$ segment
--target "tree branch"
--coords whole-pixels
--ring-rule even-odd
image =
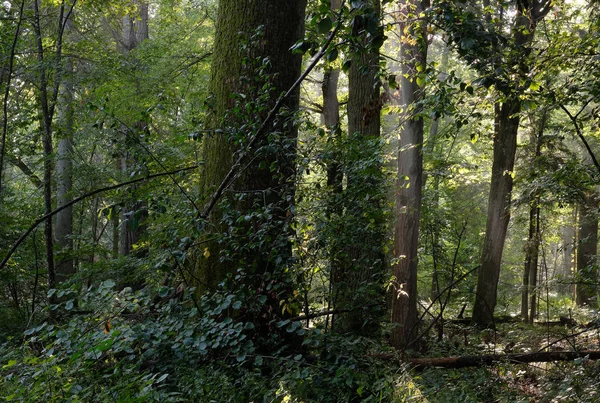
[[[23,162],[20,158],[8,155],[6,157],[9,163],[20,169],[30,180],[37,188],[42,188],[43,184],[42,180]]]
[[[5,267],[8,261],[21,244],[39,224],[52,217],[61,211],[85,199],[95,195],[101,193],[137,183],[164,176],[169,176],[184,171],[195,169],[199,166],[196,165],[182,168],[171,171],[161,172],[114,185],[101,188],[87,193],[76,198],[35,220],[31,225],[13,245],[0,264],[0,271]]]
[[[567,115],[573,124],[574,127],[578,136],[583,143],[586,149],[599,173],[600,173],[600,165],[593,152],[589,144],[583,135],[578,125],[577,121],[577,117],[579,113],[574,117],[569,111],[563,104],[559,104],[559,106]]]

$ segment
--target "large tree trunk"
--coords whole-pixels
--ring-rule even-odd
[[[496,111],[497,128],[494,138],[493,160],[485,238],[483,245],[472,317],[475,324],[482,326],[493,326],[493,314],[496,304],[497,292],[502,256],[510,215],[511,196],[513,183],[513,174],[521,107],[521,103],[518,92],[523,90],[519,81],[505,84],[509,87],[501,90],[505,92],[505,101]],[[531,3],[517,0],[517,13],[513,29],[513,43],[514,47],[511,51],[511,67],[517,65],[519,76],[525,76],[528,72],[527,57],[531,52],[530,46],[533,40],[536,24],[549,12],[549,4],[544,1]]]
[[[64,66],[64,79],[59,98],[60,106],[58,119],[60,124],[59,139],[57,154],[57,207],[61,207],[71,201],[72,197],[73,164],[72,160],[73,144],[73,118],[74,110],[73,106],[74,76],[74,69],[72,57],[67,57]],[[75,272],[74,262],[71,255],[73,248],[73,207],[69,206],[57,213],[56,218],[56,245],[59,251],[56,263],[56,283],[61,283],[69,279]],[[70,17],[65,23],[65,36],[71,30],[72,21]]]
[[[341,332],[358,332],[366,324],[370,330],[375,320],[366,309],[352,309],[372,305],[374,300],[383,298],[382,281],[383,255],[382,251],[383,239],[380,190],[382,184],[380,175],[382,166],[379,156],[380,116],[382,101],[380,92],[381,86],[379,78],[379,49],[367,37],[376,38],[378,33],[366,31],[370,25],[380,26],[380,0],[364,1],[360,10],[361,15],[353,20],[353,36],[358,39],[354,46],[351,65],[349,70],[348,121],[348,146],[351,151],[347,163],[347,195],[344,216],[345,232],[341,237],[345,242],[338,266],[332,278],[335,308],[349,309],[349,312],[334,316],[334,329]]]
[[[391,344],[397,348],[405,348],[415,336],[417,321],[417,272],[420,211],[421,207],[422,173],[423,120],[417,105],[424,95],[417,76],[420,66],[424,67],[426,62],[427,47],[425,31],[425,24],[417,19],[414,23],[408,22],[415,20],[414,16],[419,14],[430,5],[428,1],[405,0],[400,7],[400,31],[407,35],[407,40],[401,42],[401,56],[402,67],[401,90],[402,104],[404,108],[404,122],[400,136],[398,160],[398,178],[396,194],[396,210],[397,218],[394,241],[394,254],[397,262],[394,268],[394,284],[392,300],[392,322],[394,326],[391,337]],[[415,42],[408,42],[411,38]]]
[[[595,309],[598,305],[598,259],[597,255],[598,251],[598,201],[596,192],[590,190],[580,204],[579,213],[578,245],[577,248],[577,271],[576,294],[576,302],[578,306],[587,305]]]
[[[272,272],[290,263],[291,251],[289,240],[292,230],[290,226],[291,209],[294,197],[296,128],[283,117],[277,118],[277,123],[273,124],[255,140],[253,150],[244,150],[257,127],[283,91],[290,89],[300,74],[302,56],[289,51],[293,44],[302,37],[306,0],[253,1],[247,0],[221,0],[218,8],[210,89],[212,93],[212,125],[220,129],[203,139],[203,156],[205,163],[202,174],[201,193],[208,199],[231,169],[236,152],[249,152],[249,164],[230,187],[224,202],[230,204],[232,214],[241,216],[240,222],[246,222],[247,229],[235,229],[223,220],[223,211],[212,211],[208,228],[223,237],[230,237],[248,247],[230,256],[222,256],[223,245],[216,242],[203,243],[197,261],[196,284],[199,292],[213,289],[239,266],[248,274]],[[245,112],[234,112],[236,94],[243,94],[242,105],[254,101],[260,103],[261,111],[251,111],[249,116],[239,116]],[[284,101],[283,109],[293,113],[298,109],[299,95],[297,91]],[[266,79],[274,88],[266,97],[257,98]],[[262,68],[258,63],[268,59],[269,65],[266,69],[267,76],[258,74],[257,70]],[[260,209],[269,214],[254,217],[245,213]],[[256,233],[268,238],[257,239]]]

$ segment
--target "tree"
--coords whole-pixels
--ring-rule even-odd
[[[487,221],[472,317],[474,323],[485,326],[492,325],[502,258],[507,229],[510,218],[510,206],[513,181],[513,174],[521,107],[520,93],[525,89],[520,83],[519,79],[527,74],[531,68],[529,59],[536,26],[550,10],[550,4],[547,0],[529,2],[518,0],[516,10],[516,15],[512,31],[512,42],[508,50],[506,64],[499,67],[508,73],[516,65],[515,79],[507,75],[506,79],[500,78],[496,79],[495,86],[503,95],[502,105],[497,110],[497,125],[494,141],[493,162],[489,196]]]
[[[303,35],[303,25],[306,2],[289,0],[276,2],[224,0],[219,3],[210,89],[213,95],[210,103],[213,133],[204,137],[202,145],[204,162],[200,191],[207,201],[226,177],[236,157],[243,153],[247,155],[245,168],[232,183],[223,207],[211,213],[208,229],[216,229],[219,238],[233,241],[226,248],[236,250],[234,257],[222,254],[224,247],[215,241],[204,243],[197,260],[197,285],[201,291],[212,290],[241,264],[248,274],[267,274],[290,264],[291,250],[289,237],[291,233],[290,223],[294,193],[296,127],[284,116],[279,116],[262,131],[257,131],[262,121],[274,106],[281,93],[290,89],[300,74],[301,54],[292,54],[290,49]],[[299,93],[295,90],[283,103],[282,110],[291,115],[298,109]],[[229,224],[246,222],[244,227],[236,229]],[[227,203],[235,208],[225,213]],[[251,143],[252,149],[245,149]]]
[[[408,0],[400,4],[399,21],[399,30],[406,36],[401,43],[400,56],[402,64],[401,99],[404,113],[398,154],[398,177],[396,187],[396,209],[397,218],[394,239],[394,254],[396,261],[394,268],[394,283],[392,301],[392,322],[394,326],[390,343],[397,348],[405,348],[414,337],[417,323],[417,276],[419,228],[421,201],[423,163],[422,155],[423,137],[423,120],[420,102],[423,98],[424,73],[427,51],[426,23],[418,18],[429,5],[429,1],[418,1]]]
[[[55,78],[54,86],[49,88],[49,72],[46,56],[46,50],[43,43],[42,22],[39,1],[34,0],[33,4],[34,8],[33,28],[35,35],[38,64],[39,86],[39,92],[38,96],[40,108],[40,126],[43,133],[44,167],[43,187],[44,201],[44,211],[46,215],[53,211],[53,198],[52,189],[54,164],[53,159],[53,119],[60,86],[60,80]],[[53,223],[51,219],[46,219],[44,226],[44,233],[46,240],[46,261],[48,273],[48,288],[55,288],[57,282],[54,255],[54,248]],[[65,16],[65,5],[63,1],[59,6],[58,31],[56,42],[54,74],[60,77],[62,70],[61,64],[64,16]]]
[[[74,114],[74,64],[72,56],[64,57],[63,77],[63,84],[60,89],[59,102],[59,122],[57,156],[57,171],[56,175],[57,187],[57,207],[61,207],[71,202],[73,187],[73,163],[72,159],[73,149]],[[56,218],[56,245],[60,250],[56,265],[56,280],[58,285],[69,279],[75,272],[74,262],[72,258],[73,246],[73,208],[70,206],[59,212]],[[64,37],[68,38],[73,26],[72,7],[65,16],[64,27]]]

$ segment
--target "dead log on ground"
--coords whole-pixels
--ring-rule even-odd
[[[600,359],[600,351],[555,351],[551,352],[541,352],[521,354],[499,354],[449,357],[433,358],[416,358],[408,360],[411,365],[414,369],[422,369],[428,367],[458,368],[471,367],[476,367],[495,364],[501,362],[505,362],[517,364],[524,364],[538,362],[571,361],[580,358],[588,357],[589,359],[596,360]]]

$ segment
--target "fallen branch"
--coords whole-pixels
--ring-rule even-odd
[[[421,369],[429,367],[455,368],[476,367],[494,364],[500,362],[505,362],[517,364],[524,364],[538,362],[571,361],[582,358],[587,358],[592,360],[596,360],[600,359],[600,351],[554,351],[552,352],[539,352],[523,354],[495,354],[489,355],[467,356],[444,357],[438,358],[419,358],[409,359],[409,362],[414,369]]]

